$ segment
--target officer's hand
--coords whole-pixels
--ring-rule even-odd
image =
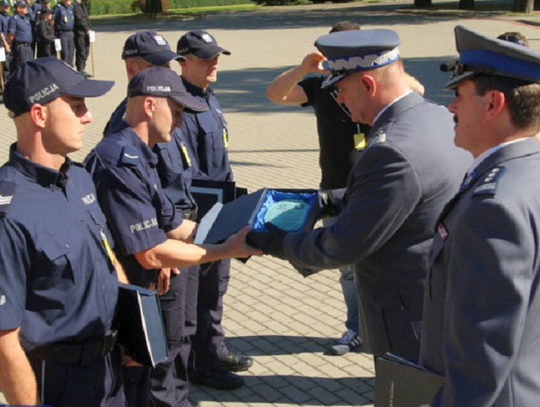
[[[124,347],[120,345],[121,357],[121,363],[123,366],[130,367],[136,367],[143,366],[143,365],[136,361],[126,354],[125,349]]]
[[[168,292],[170,288],[170,282],[171,274],[176,275],[180,274],[180,270],[173,268],[165,268],[160,271],[157,279],[157,283],[156,287],[158,295],[162,295]]]
[[[339,212],[338,208],[335,202],[334,195],[331,189],[322,189],[318,191],[318,203],[320,212],[319,215],[319,219],[338,216]]]
[[[284,253],[283,246],[283,242],[287,232],[280,228],[270,223],[265,223],[265,227],[270,235],[271,235],[271,239],[268,243],[263,249],[264,254],[270,255],[282,259],[286,259]]]
[[[237,233],[231,236],[223,243],[223,247],[227,254],[227,257],[236,258],[246,258],[250,256],[262,256],[263,252],[260,250],[250,246],[246,242],[246,238],[247,234],[251,231],[251,227],[246,226]]]
[[[325,61],[325,57],[320,53],[316,52],[307,55],[304,59],[301,64],[301,68],[304,74],[311,73],[317,73],[328,74],[329,72],[323,68],[323,62]]]

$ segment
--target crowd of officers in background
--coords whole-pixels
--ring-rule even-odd
[[[69,65],[76,68],[78,72],[87,77],[92,76],[85,71],[89,52],[91,27],[86,6],[82,0],[58,0],[55,6],[51,8],[51,0],[35,0],[34,5],[31,0],[16,0],[13,5],[6,0],[0,0],[0,48],[4,48],[5,60],[3,64],[3,76],[6,80],[22,63],[37,58],[57,55]]]

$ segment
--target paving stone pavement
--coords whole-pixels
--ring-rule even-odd
[[[214,87],[223,106],[230,130],[230,156],[238,184],[253,191],[262,187],[317,187],[319,178],[317,137],[314,116],[309,109],[274,105],[265,98],[265,89],[275,76],[302,60],[304,55],[314,50],[313,43],[318,36],[325,34],[333,23],[344,19],[356,21],[365,28],[392,28],[400,34],[402,41],[400,48],[408,72],[417,77],[426,87],[426,96],[444,105],[452,100],[453,94],[440,91],[447,76],[438,71],[439,63],[455,55],[453,26],[461,24],[491,35],[518,30],[528,37],[533,48],[540,49],[540,32],[538,27],[521,23],[518,17],[500,17],[497,13],[417,12],[401,9],[411,5],[409,1],[365,5],[360,3],[295,7],[278,7],[262,11],[210,14],[204,19],[189,21],[165,21],[99,26],[95,54],[97,78],[116,80],[116,87],[105,97],[87,101],[95,121],[89,125],[83,150],[72,156],[80,161],[101,137],[101,132],[111,112],[124,97],[127,81],[120,55],[123,42],[134,30],[153,29],[164,35],[174,47],[179,37],[187,30],[202,29],[209,30],[232,55],[221,57],[218,83]],[[343,330],[344,307],[336,270],[327,270],[305,280],[285,262],[271,258],[253,258],[246,264],[233,262],[233,275],[226,299],[224,322],[230,348],[253,356],[255,364],[244,376],[247,384],[238,390],[227,392],[194,386],[190,397],[194,406],[256,407],[321,406],[372,406],[374,394],[374,372],[371,356],[357,352],[338,358],[324,353]],[[14,125],[0,105],[0,163],[7,159],[9,146],[15,139]]]

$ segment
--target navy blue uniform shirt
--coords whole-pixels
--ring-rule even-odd
[[[8,32],[14,35],[14,41],[17,43],[24,43],[29,44],[33,42],[32,29],[31,24],[29,19],[25,17],[21,17],[19,14],[15,14],[9,21],[8,26]]]
[[[120,251],[118,255],[132,284],[146,287],[156,278],[159,270],[146,270],[137,261],[134,254],[154,247],[166,241],[166,233],[178,227],[182,222],[181,216],[177,213],[173,204],[163,191],[156,169],[157,157],[132,129],[125,123],[114,132],[102,139],[86,158],[85,165],[96,185],[98,199],[106,216]]]
[[[167,143],[159,143],[154,146],[153,150],[158,157],[158,161],[157,168],[164,192],[169,196],[177,208],[181,210],[196,209],[196,204],[190,190],[194,169],[193,164],[196,158],[195,153],[191,151],[184,139],[181,128],[176,128],[171,135],[171,141]]]
[[[101,337],[110,330],[116,304],[118,291],[117,274],[106,250],[103,235],[112,243],[105,218],[97,202],[95,188],[89,175],[80,164],[76,164],[67,159],[60,172],[36,164],[18,154],[13,144],[10,153],[10,159],[0,170],[0,331],[21,327],[20,338],[23,348],[27,351],[52,343],[78,343]]]
[[[72,5],[66,6],[60,3],[54,8],[53,19],[55,23],[55,32],[68,32],[73,31],[74,27],[74,14]]]
[[[2,32],[7,40],[8,28],[9,21],[11,18],[11,17],[8,13],[2,12],[0,12],[0,32]]]
[[[210,88],[205,91],[193,85],[182,78],[184,84],[188,92],[196,98],[202,103],[208,106],[209,110],[201,113],[191,113],[184,111],[182,117],[183,122],[182,131],[186,138],[186,142],[191,150],[197,152],[196,172],[195,179],[207,179],[217,181],[233,181],[233,175],[228,158],[228,138],[227,125],[219,102]]]

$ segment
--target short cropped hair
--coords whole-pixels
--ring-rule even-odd
[[[537,132],[540,130],[540,83],[532,83],[525,80],[500,76],[480,74],[471,78],[475,86],[478,95],[483,96],[488,92],[494,90],[500,91],[504,94],[509,111],[512,123],[517,129],[524,130],[529,130]]]
[[[333,25],[333,26],[330,31],[330,34],[336,32],[347,31],[360,30],[361,28],[359,25],[353,22],[349,21],[340,21]]]
[[[529,43],[527,39],[524,35],[519,32],[505,32],[497,37],[497,39],[499,39],[511,42],[520,45],[524,46],[529,47]]]

